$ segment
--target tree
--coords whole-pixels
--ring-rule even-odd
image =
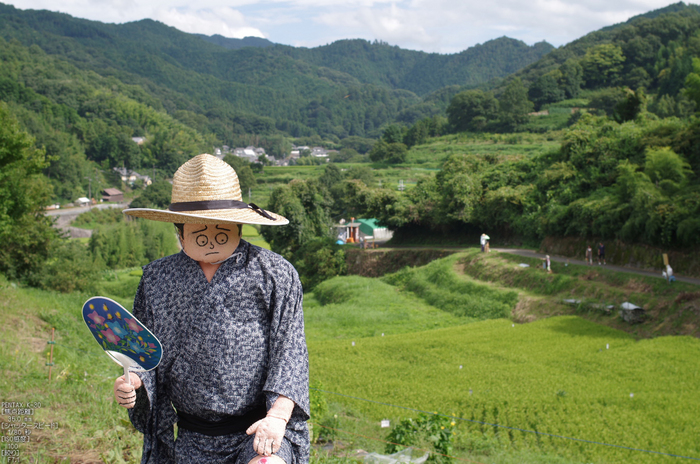
[[[527,121],[528,113],[532,111],[534,105],[528,100],[527,89],[519,78],[515,78],[508,84],[499,100],[499,106],[498,117],[501,127],[506,130],[513,130]]]
[[[480,90],[470,90],[459,93],[453,97],[447,110],[448,122],[453,132],[472,131],[477,132],[483,130],[489,122],[493,121],[497,117],[498,109],[498,102],[491,93],[486,93]]]
[[[528,91],[528,98],[534,103],[537,110],[538,110],[544,105],[562,100],[564,99],[565,94],[563,90],[559,88],[557,81],[552,75],[546,74],[537,79],[530,87]]]
[[[363,182],[366,186],[371,187],[374,185],[374,175],[371,168],[367,166],[353,166],[348,170],[346,174],[346,178],[352,180],[359,180]]]
[[[241,189],[245,193],[249,188],[253,188],[257,185],[257,181],[251,167],[251,163],[240,157],[233,154],[228,154],[223,159],[223,161],[229,164],[235,170],[238,177]]]
[[[380,162],[384,161],[395,164],[404,162],[407,154],[407,146],[402,143],[388,143],[383,140],[379,140],[369,153],[370,159],[375,162]]]
[[[395,143],[399,143],[403,142],[404,130],[402,126],[395,124],[387,126],[383,132],[382,139],[386,142],[390,144]]]
[[[330,202],[324,195],[321,185],[316,180],[293,180],[288,184],[277,188],[272,192],[268,204],[268,209],[286,217],[289,221],[289,225],[282,227],[266,227],[262,229],[262,235],[271,246],[272,250],[290,260],[299,249],[303,245],[318,237],[330,237],[332,221],[329,214]]]
[[[330,161],[334,163],[345,162],[359,162],[356,160],[360,160],[364,159],[364,156],[358,153],[355,149],[351,148],[342,148],[337,152],[330,154]]]
[[[633,91],[629,88],[625,90],[627,96],[615,106],[613,117],[618,122],[622,122],[634,120],[640,113],[646,111],[647,97],[642,87],[636,91]]]
[[[407,146],[409,148],[415,145],[425,143],[429,137],[436,137],[442,135],[446,125],[443,117],[433,117],[431,118],[426,118],[416,122],[406,133],[404,136],[404,142]]]
[[[57,239],[57,235],[51,226],[51,220],[41,212],[52,196],[50,186],[41,172],[48,164],[46,160],[44,151],[34,148],[34,140],[25,132],[20,129],[17,121],[10,113],[6,105],[0,102],[0,271],[12,278],[23,278],[42,265],[47,258],[53,244]]]
[[[583,74],[586,87],[591,88],[608,87],[617,83],[623,68],[625,58],[620,47],[616,45],[607,43],[595,46],[587,51],[586,55],[581,60],[581,65],[583,69]]]
[[[686,95],[692,100],[696,103],[696,109],[700,109],[700,59],[694,57],[692,61],[693,71],[688,74],[685,80],[685,86],[684,90]]]
[[[590,99],[589,107],[601,110],[607,115],[612,117],[614,115],[616,108],[626,100],[628,96],[627,92],[624,88],[616,87],[612,87],[610,88],[602,89],[595,92]]]
[[[335,164],[331,164],[326,165],[323,174],[319,178],[319,182],[329,190],[343,180],[343,175],[339,168]]]
[[[687,176],[692,173],[689,164],[669,148],[666,147],[657,149],[648,149],[645,158],[644,172],[648,175],[651,181],[658,183],[664,180],[669,180],[679,184],[686,180]]]
[[[302,245],[294,255],[292,261],[300,276],[304,291],[310,291],[317,285],[323,281],[336,276],[346,274],[347,268],[345,254],[339,245],[336,244],[333,238],[325,237],[312,240]]]
[[[365,154],[371,149],[375,142],[375,140],[356,136],[351,136],[341,140],[340,145],[344,148],[348,148],[356,150],[359,154]]]
[[[171,202],[172,185],[167,180],[158,180],[147,187],[141,195],[130,203],[130,207],[135,208],[167,208]]]
[[[583,68],[577,60],[573,59],[568,59],[565,63],[561,65],[559,69],[561,76],[558,83],[560,87],[565,93],[567,98],[573,98],[577,97],[580,91],[583,80]]]

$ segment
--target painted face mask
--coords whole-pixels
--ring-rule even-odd
[[[232,224],[202,225],[198,224],[185,224],[183,228],[183,236],[181,240],[182,245],[185,252],[189,257],[197,261],[212,264],[216,264],[225,260],[231,256],[238,246],[240,239],[238,229],[238,225]]]

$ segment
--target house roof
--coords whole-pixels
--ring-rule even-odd
[[[357,219],[354,221],[360,223],[360,231],[367,235],[374,235],[374,229],[385,229],[386,227],[379,225],[377,219],[373,218],[367,219]]]
[[[119,190],[114,188],[105,188],[103,191],[105,194],[110,196],[119,195],[123,194],[124,193]]]

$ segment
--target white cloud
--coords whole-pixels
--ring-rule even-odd
[[[63,12],[79,17],[107,22],[123,22],[151,18],[187,32],[224,35],[230,37],[259,36],[280,43],[311,46],[318,46],[343,38],[379,39],[404,48],[453,53],[504,35],[530,43],[545,40],[556,46],[565,44],[601,27],[626,21],[629,17],[666,6],[675,0],[533,0],[527,3],[520,0],[215,0],[152,0],[148,2],[133,0],[0,0],[24,9],[46,9]]]
[[[439,36],[430,34],[425,28],[420,18],[420,12],[413,11],[398,7],[395,3],[390,5],[373,8],[365,7],[351,10],[327,12],[319,14],[312,18],[314,22],[330,27],[337,27],[348,34],[348,37],[366,37],[379,39],[394,44],[400,43],[411,48],[433,47],[439,40]]]
[[[218,7],[211,9],[200,9],[196,10],[171,8],[167,9],[159,9],[154,12],[153,19],[160,21],[188,33],[197,33],[209,35],[219,34],[226,37],[239,38],[250,36],[265,37],[264,33],[257,28],[249,26],[243,14],[237,10],[227,7]]]

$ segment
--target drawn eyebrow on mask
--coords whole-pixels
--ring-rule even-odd
[[[194,231],[191,233],[193,234],[205,231],[207,230],[207,226],[204,226],[204,228],[200,230]]]

